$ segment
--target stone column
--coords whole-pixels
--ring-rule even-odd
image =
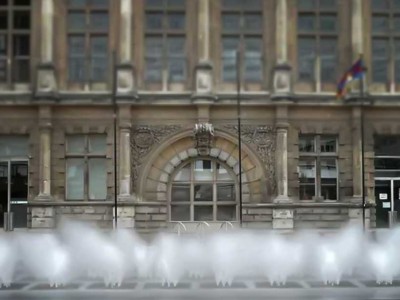
[[[45,98],[53,97],[57,89],[57,84],[55,78],[55,69],[53,64],[54,54],[53,56],[54,22],[54,5],[53,0],[41,0],[41,36],[41,48],[40,63],[38,67],[37,82],[36,92],[37,96]]]
[[[354,58],[358,58],[359,55],[364,52],[363,33],[363,9],[362,2],[365,0],[352,0],[352,46],[353,54]]]
[[[215,101],[215,95],[213,95],[213,82],[212,65],[210,59],[210,51],[209,53],[210,45],[210,22],[209,18],[210,4],[210,0],[198,0],[198,38],[199,60],[195,68],[195,91],[192,96],[193,103],[209,103]]]
[[[288,29],[288,18],[287,0],[281,0],[277,1],[276,10],[276,48],[277,62],[274,69],[273,82],[273,90],[272,99],[282,99],[287,100],[290,96],[292,88],[291,87],[291,67],[288,62],[288,45],[287,41]]]
[[[134,68],[133,64],[132,47],[132,0],[121,0],[120,20],[119,45],[119,62],[118,59],[115,63],[117,67],[117,96],[120,98],[126,98],[130,100],[133,98],[135,99],[137,98]]]
[[[119,152],[119,200],[131,200],[131,171],[130,148],[131,128],[129,123],[129,125],[125,123],[120,125],[119,132],[120,151]]]

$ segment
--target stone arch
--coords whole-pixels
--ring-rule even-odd
[[[168,198],[168,185],[175,170],[183,163],[189,159],[199,158],[203,158],[194,147],[194,141],[192,135],[192,131],[187,130],[171,137],[165,141],[152,151],[149,155],[138,179],[138,200],[147,201],[167,202]],[[267,187],[266,171],[263,163],[254,151],[246,145],[242,144],[242,167],[243,173],[242,177],[243,187],[243,202],[264,202],[270,200],[271,194]],[[213,146],[210,150],[209,157],[223,162],[232,169],[236,176],[239,174],[238,151],[237,139],[233,136],[218,129],[215,133]]]

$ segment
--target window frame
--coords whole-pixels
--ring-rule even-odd
[[[299,200],[303,202],[310,201],[335,201],[335,202],[340,200],[340,189],[339,185],[340,181],[339,178],[340,174],[339,165],[339,154],[338,156],[339,139],[337,135],[331,134],[299,134],[299,147],[300,145],[300,141],[302,137],[308,138],[312,138],[314,143],[315,148],[313,152],[303,152],[299,150],[298,178],[299,186]],[[300,183],[300,161],[307,159],[313,160],[315,168],[315,177],[314,181],[315,189],[315,194],[313,199],[309,200],[301,199],[300,190],[302,185],[308,185]],[[334,159],[336,167],[336,199],[324,199],[321,194],[322,186],[328,184],[322,184],[322,166],[321,161],[325,159]],[[321,138],[335,138],[335,152],[321,152]]]
[[[171,175],[171,179],[168,184],[168,218],[169,222],[203,222],[195,220],[195,207],[205,206],[212,207],[213,220],[208,222],[225,222],[227,221],[218,220],[218,207],[225,206],[235,207],[235,220],[228,220],[231,222],[237,222],[239,219],[239,201],[238,192],[237,177],[231,168],[223,162],[207,157],[195,157],[197,158],[190,159],[181,164]],[[214,170],[212,180],[194,180],[194,166],[197,161],[205,161],[203,160],[211,161],[212,170]],[[172,190],[174,183],[179,184],[190,184],[190,197],[189,201],[172,201]],[[195,200],[194,187],[197,184],[212,184],[213,201],[199,201]],[[235,199],[234,201],[218,201],[217,186],[222,183],[231,183],[234,185]],[[184,221],[180,220],[172,220],[172,206],[189,206],[189,220]],[[186,181],[174,181],[175,177],[185,166],[190,165],[190,180]],[[217,180],[217,164],[221,165],[226,170],[230,176],[230,180]]]
[[[106,184],[107,182],[108,173],[107,168],[107,134],[67,134],[65,137],[65,186],[65,201],[75,201],[94,202],[99,201],[103,202],[107,200],[108,196],[108,185],[106,189],[106,194],[104,199],[90,199],[90,192],[89,188],[90,182],[90,168],[89,163],[91,159],[103,159],[106,164]],[[84,160],[83,191],[83,199],[69,199],[68,196],[68,159],[80,159]],[[104,141],[106,142],[105,147],[106,147],[104,153],[90,153],[89,148],[90,143],[89,141],[92,136],[100,136],[104,137]],[[70,137],[84,137],[84,148],[82,153],[76,152],[68,152],[68,141]]]

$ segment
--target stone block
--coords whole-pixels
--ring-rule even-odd
[[[54,228],[55,226],[55,222],[54,218],[36,217],[32,217],[31,224],[32,228]]]
[[[94,207],[86,207],[82,208],[84,209],[84,214],[95,214],[96,212]]]
[[[220,153],[220,149],[216,148],[212,148],[210,151],[210,156],[213,157],[218,157]]]
[[[273,209],[273,218],[276,219],[293,219],[293,209]]]
[[[271,229],[272,227],[272,223],[270,222],[247,222],[243,223],[243,225],[244,228],[255,229]]]
[[[155,214],[151,215],[151,220],[158,221],[166,221],[167,219],[167,215],[165,214]]]
[[[271,215],[272,213],[272,209],[258,208],[249,208],[247,212],[248,214],[263,215]]]
[[[135,215],[135,208],[133,207],[118,207],[117,210],[118,217],[125,218],[133,218]],[[114,214],[114,209],[113,212]]]
[[[273,223],[273,229],[293,229],[294,227],[294,223],[293,219],[273,219],[272,225]]]
[[[54,207],[33,207],[32,206],[31,211],[32,218],[51,218],[55,216],[55,211]]]
[[[135,208],[137,214],[140,214],[145,213],[143,214],[150,213],[160,213],[160,208],[157,206],[137,206],[136,209]]]
[[[138,214],[135,216],[135,220],[138,221],[149,221],[150,219],[150,215],[148,214]]]
[[[340,215],[328,215],[324,214],[326,215],[321,215],[321,220],[324,221],[346,221],[348,220],[348,216],[342,215],[338,214]]]
[[[135,220],[132,218],[121,218],[123,219],[118,219],[118,228],[134,228],[135,226]]]

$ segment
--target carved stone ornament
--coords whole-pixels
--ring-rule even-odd
[[[212,124],[208,123],[201,123],[199,124],[195,124],[194,132],[195,146],[195,147],[198,151],[200,155],[205,156],[209,155],[210,150],[212,146],[214,135],[214,129]]]
[[[276,189],[275,172],[275,160],[276,138],[276,130],[274,126],[258,125],[241,125],[241,132],[242,142],[256,151],[260,158],[264,164],[267,171],[267,179],[271,188],[271,192],[275,193]],[[232,133],[236,135],[238,134],[238,125],[224,125],[223,128]]]
[[[134,188],[137,180],[140,168],[142,164],[142,160],[146,155],[150,153],[153,148],[153,146],[158,144],[168,136],[180,130],[182,126],[178,125],[146,125],[144,126],[133,126],[132,130],[131,139],[131,149],[132,153],[131,157],[132,171],[132,180]]]

